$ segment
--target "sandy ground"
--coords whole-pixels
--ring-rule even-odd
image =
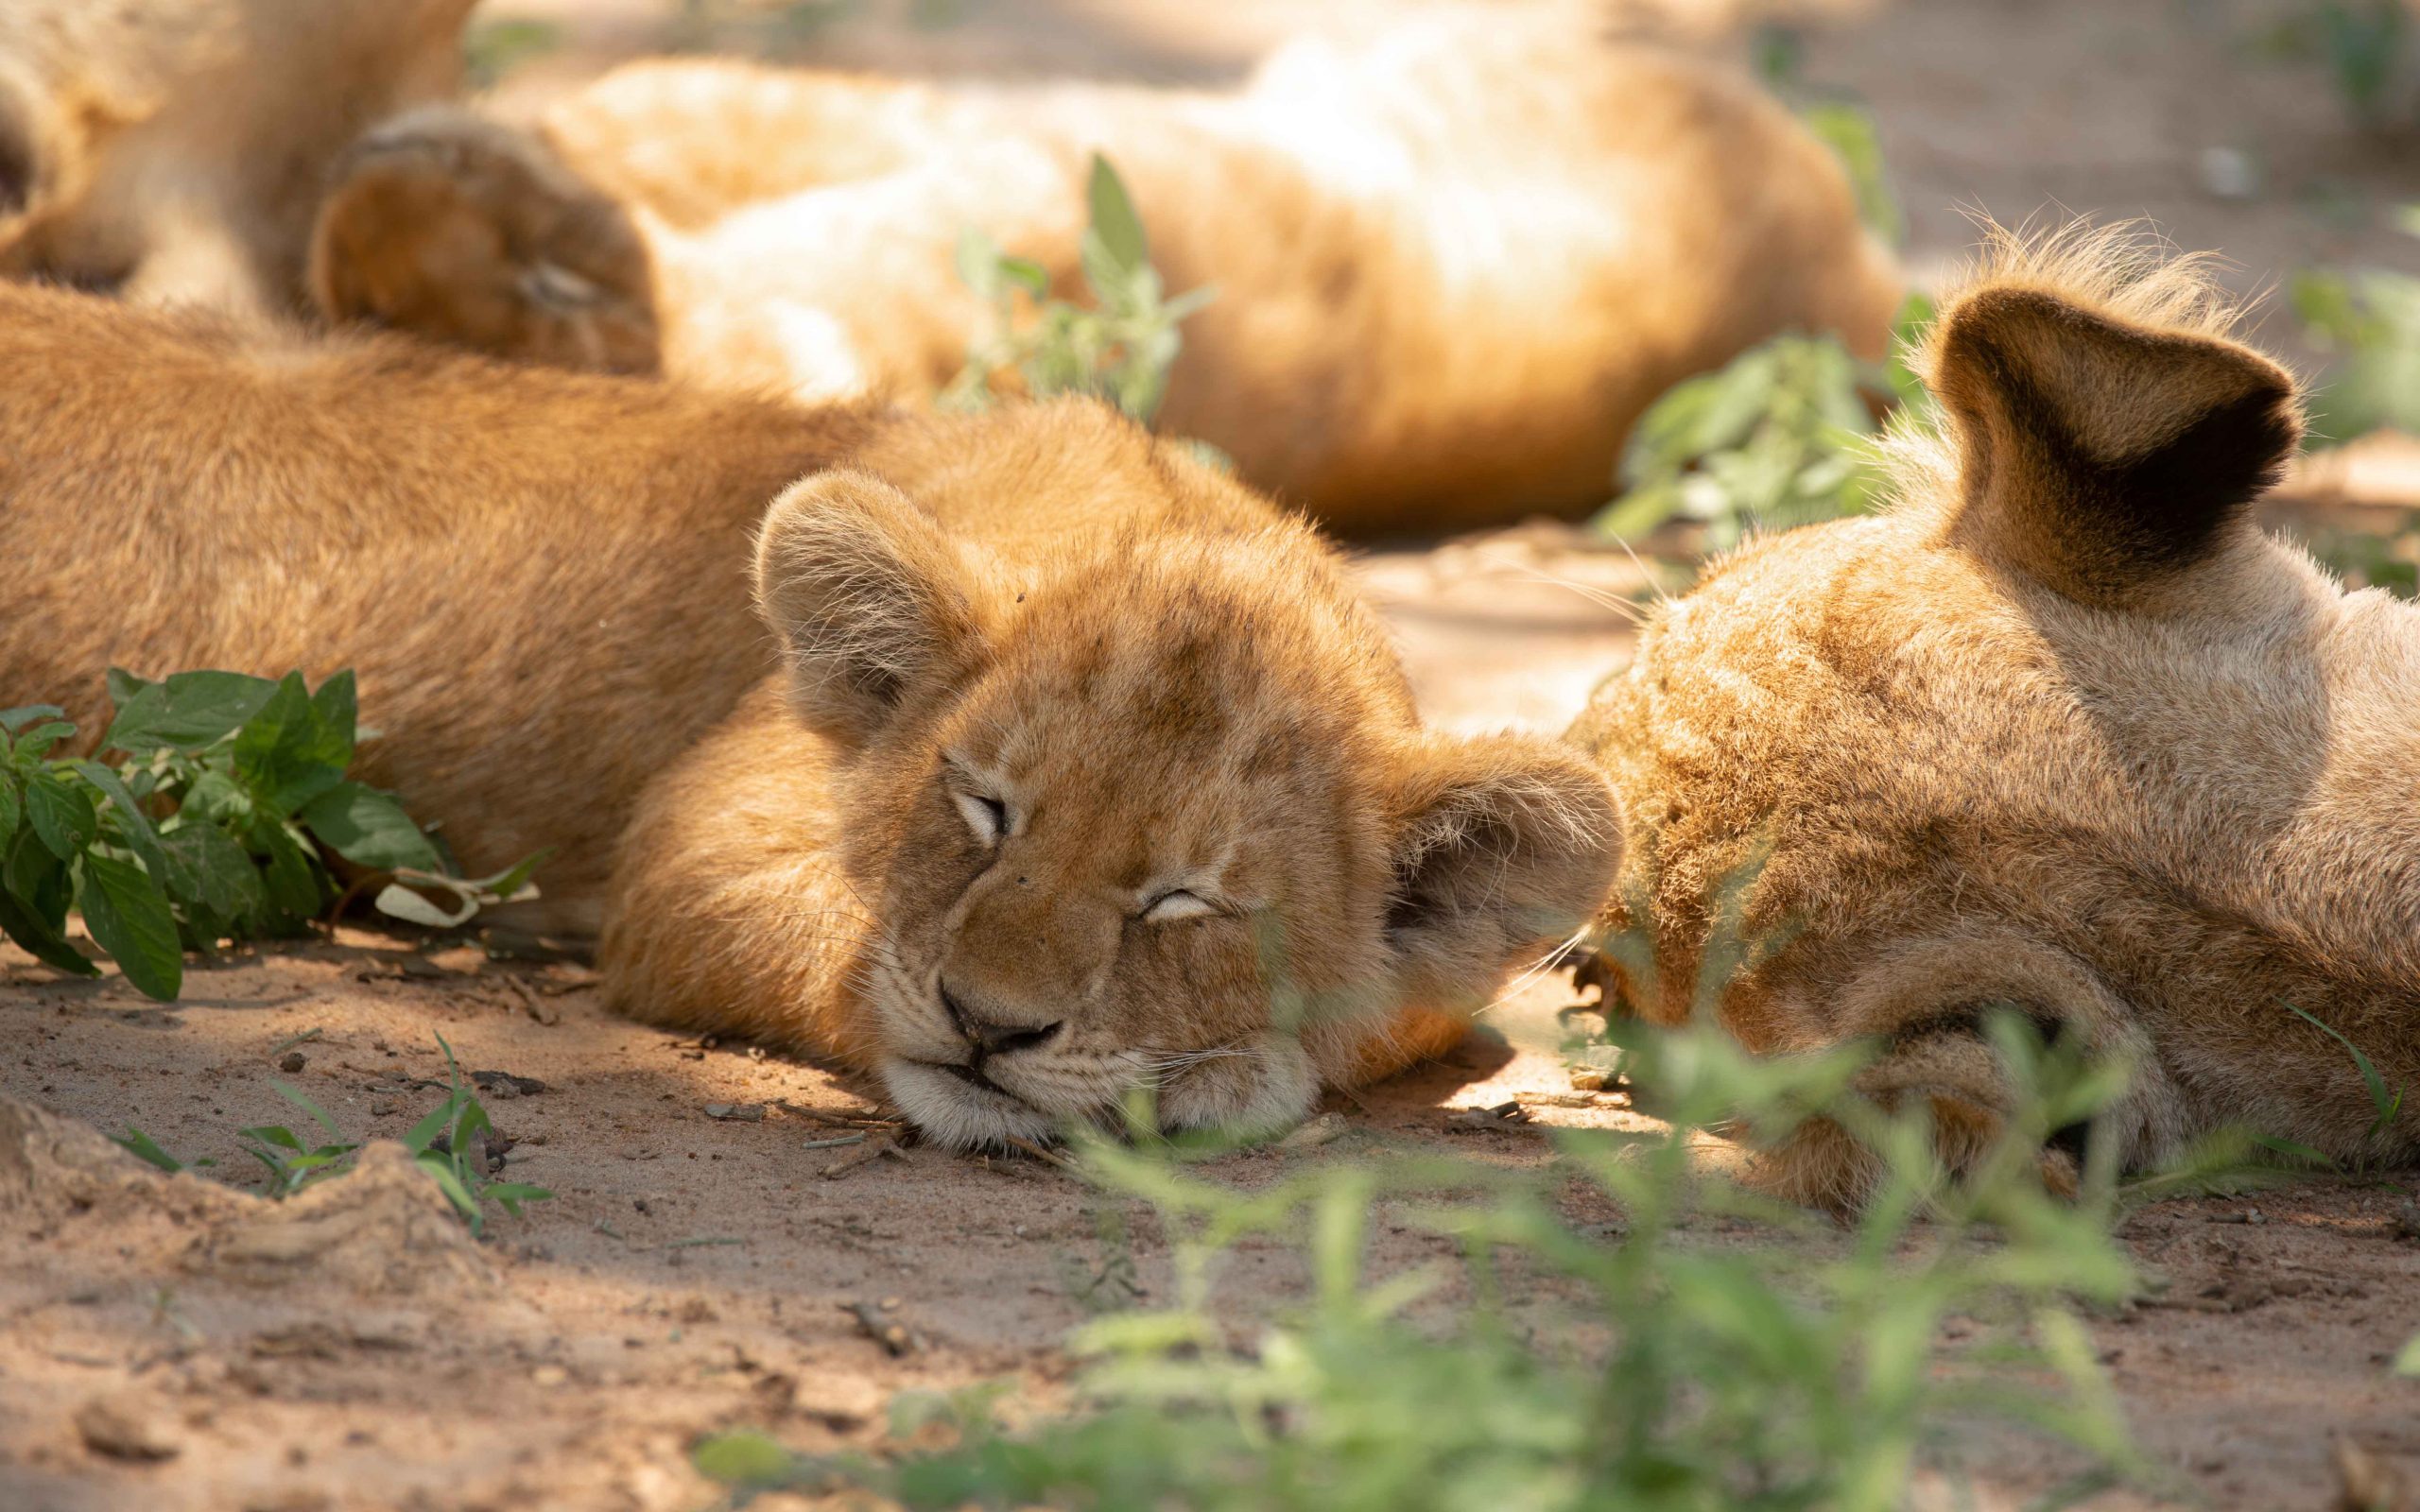
[[[250,954],[192,973],[182,1004],[150,1005],[115,979],[71,984],[0,948],[0,1507],[18,1512],[206,1508],[692,1508],[712,1498],[684,1464],[695,1435],[751,1423],[807,1450],[873,1440],[891,1392],[1010,1377],[1048,1400],[1068,1367],[1059,1344],[1101,1298],[1103,1199],[1050,1165],[898,1148],[874,1091],[810,1065],[689,1041],[604,1017],[584,967],[491,959],[477,946],[343,930],[333,942]],[[1910,220],[1913,266],[1937,270],[1970,240],[1955,205],[2159,215],[2185,243],[2227,249],[2249,290],[2306,263],[2420,264],[2380,212],[2420,198],[2420,150],[2348,131],[2310,76],[2255,57],[2247,40],[2289,8],[2206,0],[1936,0],[1810,32],[1803,77],[1858,93],[1875,109]],[[2335,1446],[2348,1442],[2420,1483],[2420,1383],[2387,1377],[2388,1354],[2420,1327],[2420,1249],[2409,1177],[2161,1204],[2129,1219],[2123,1237],[2166,1289],[2094,1329],[2133,1428],[2168,1479],[2084,1503],[2316,1509],[2336,1505]],[[1639,569],[1542,529],[1373,558],[1364,574],[1396,627],[1430,717],[1460,727],[1558,728],[1625,653]],[[1376,3],[1142,0],[865,0],[833,21],[774,36],[745,16],[714,35],[831,61],[945,73],[1078,70],[1186,82],[1227,79],[1305,17],[1376,13]],[[439,1097],[441,1033],[470,1067],[544,1085],[490,1098],[512,1174],[559,1194],[474,1244],[420,1178],[374,1150],[363,1172],[277,1208],[196,1177],[159,1177],[34,1107],[112,1131],[135,1123],[171,1150],[247,1181],[235,1127],[298,1121],[269,1079],[302,1087],[354,1136],[394,1138]],[[1516,1165],[1543,1159],[1542,1127],[1634,1120],[1619,1097],[1576,1093],[1553,1046],[1567,985],[1547,982],[1509,1000],[1457,1058],[1334,1107],[1349,1132],[1327,1147],[1238,1155],[1212,1169],[1243,1184],[1392,1138]],[[494,13],[558,15],[570,44],[513,77],[523,98],[688,35],[652,0],[522,0]],[[1945,1447],[1931,1487],[1947,1506],[1969,1477],[1976,1507],[2015,1507],[2072,1468],[2031,1440],[1994,1433]],[[1282,1300],[1293,1278],[1282,1257],[1263,1248],[1235,1258],[1237,1292]],[[1166,1252],[1148,1222],[1132,1237],[1141,1302],[1165,1284]],[[2249,194],[2211,192],[2211,147],[2255,165]],[[1461,1113],[1519,1100],[1532,1125],[1478,1126]],[[1423,1241],[1382,1232],[1377,1265],[1426,1258]]]

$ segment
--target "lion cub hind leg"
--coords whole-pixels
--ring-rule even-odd
[[[308,277],[313,300],[331,321],[361,320],[406,329],[508,358],[595,370],[651,374],[661,364],[651,262],[645,241],[626,212],[560,163],[539,139],[459,109],[441,107],[408,112],[366,134],[340,161],[313,231]]]
[[[2185,1144],[2189,1121],[2182,1094],[2157,1058],[2137,1015],[2076,955],[2012,928],[1979,925],[1888,946],[1824,1006],[1841,1038],[1869,1039],[1879,1053],[1855,1078],[1852,1091],[1886,1117],[1923,1116],[1942,1172],[1970,1177],[2019,1134],[2039,1143],[2029,1154],[2047,1190],[2066,1197],[2077,1194],[2088,1142],[2110,1139],[2118,1165],[2130,1169],[2171,1156]],[[1883,1157],[1837,1121],[1818,1117],[1755,1155],[1747,1174],[1754,1186],[1789,1200],[1845,1212],[1872,1196],[1885,1175]],[[2046,1066],[2062,1047],[2080,1055],[2082,1068],[2119,1062],[2129,1071],[2124,1088],[2089,1117],[2043,1127],[2043,1101],[2059,1096],[2058,1076],[2020,1074],[1991,1023],[2003,1013],[2028,1020],[2044,1042]]]

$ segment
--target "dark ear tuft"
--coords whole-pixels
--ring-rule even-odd
[[[1964,489],[1958,534],[1964,542],[2072,597],[2091,602],[2122,603],[2134,589],[2196,562],[2213,551],[2251,501],[2276,481],[2300,438],[2301,420],[2293,382],[2280,367],[2248,349],[2221,338],[2135,325],[2031,286],[2001,286],[1972,293],[1947,312],[1935,340],[1933,387],[1955,423]]]
[[[851,747],[873,738],[895,714],[977,662],[985,644],[977,609],[978,576],[932,519],[895,488],[867,474],[835,469],[791,486],[770,507],[756,541],[755,582],[759,612],[780,638],[791,675],[793,704],[810,727]]]
[[[1427,740],[1402,789],[1387,932],[1400,967],[1403,996],[1413,1006],[1461,1007],[1461,996],[1484,1000],[1523,956],[1590,923],[1609,889],[1623,852],[1619,808],[1605,775],[1580,752],[1559,742],[1532,736],[1501,735],[1476,740]]]

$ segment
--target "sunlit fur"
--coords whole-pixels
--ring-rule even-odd
[[[1618,856],[1618,825],[1600,779],[1576,751],[1530,737],[1449,738],[1421,730],[1384,632],[1312,530],[1274,513],[1227,478],[1089,407],[1061,405],[977,428],[942,421],[965,450],[952,468],[918,468],[916,441],[876,440],[845,472],[801,483],[769,515],[758,551],[759,607],[783,640],[793,674],[786,699],[766,691],[654,788],[628,836],[604,952],[615,1004],[647,1018],[817,1049],[880,1070],[893,1098],[934,1138],[971,1146],[1116,1116],[1134,1092],[1151,1095],[1163,1125],[1266,1131],[1299,1120],[1323,1082],[1353,1084],[1443,1049],[1513,969],[1593,911]],[[1033,1041],[977,1056],[970,1023]],[[1151,910],[1177,886],[1205,905]],[[999,833],[972,793],[996,800],[1008,825]],[[942,1066],[980,1067],[989,1088]]]
[[[392,337],[317,341],[0,283],[0,706],[60,702],[93,743],[106,720],[103,669],[357,672],[367,741],[357,775],[395,789],[475,873],[545,848],[540,905],[556,927],[593,929],[622,831],[607,987],[628,1011],[891,1067],[894,1096],[949,1141],[994,1141],[1156,1085],[1170,1122],[1267,1128],[1302,1113],[1320,1079],[1363,1080],[1446,1046],[1508,971],[1593,912],[1618,859],[1619,826],[1603,779],[1580,752],[1540,737],[1450,738],[1419,729],[1392,651],[1314,531],[1093,404],[1070,402],[971,418],[817,408],[629,379],[508,367]],[[972,1057],[969,1042],[937,1019],[936,970],[995,1024],[1064,1020],[1066,1030],[990,1068],[1017,1100],[896,1066]],[[943,783],[994,782],[1017,804],[994,852]],[[1225,913],[1133,919],[1173,885],[1216,895]],[[758,549],[762,616],[749,601],[751,542]]]
[[[1747,885],[1748,962],[1718,994],[1720,1018],[1752,1048],[1781,1052],[1874,1035],[1883,1049],[1863,1086],[1887,1105],[1927,1108],[1953,1163],[1996,1138],[2010,1091],[1979,1022],[1995,1005],[2014,1007],[2071,1042],[2135,1060],[2135,1082],[2102,1128],[2126,1163],[2158,1162],[2204,1131],[2235,1124],[2342,1157],[2408,1158],[2420,1149],[2420,1098],[2382,1130],[2350,1056],[2288,1003],[2341,1030],[2397,1086],[2420,1085],[2420,610],[2375,591],[2347,593],[2300,550],[2258,532],[2242,508],[2292,449],[2300,409],[2286,373],[2228,336],[2235,313],[2195,260],[2171,260],[2137,231],[2074,229],[2032,240],[1994,232],[1985,262],[1943,311],[1923,358],[1950,419],[1939,439],[1906,431],[1892,445],[1901,500],[1885,513],[1754,542],[1654,616],[1629,668],[1607,682],[1573,730],[1615,778],[1630,828],[1626,872],[1604,923],[1651,943],[1652,963],[1618,983],[1630,1007],[1665,1023],[1687,1019],[1720,898]],[[1808,1200],[1856,1201],[1871,1163],[1835,1129],[1821,1125],[1763,1161],[1769,1182]],[[2076,1168],[2059,1152],[2045,1166],[2063,1184]]]
[[[370,125],[416,103],[451,97],[460,86],[460,29],[474,0],[9,0],[0,6],[0,273],[114,288],[149,302],[190,302],[245,314],[302,310],[302,265],[309,228],[335,153]]]
[[[325,307],[520,357],[784,387],[815,398],[877,391],[922,399],[953,375],[993,319],[953,265],[960,231],[979,226],[1078,295],[1088,154],[1113,158],[1134,195],[1170,292],[1215,284],[1218,300],[1187,321],[1161,425],[1227,450],[1246,477],[1345,529],[1426,529],[1597,507],[1634,417],[1668,386],[1784,329],[1840,330],[1859,352],[1879,354],[1900,290],[1893,261],[1860,230],[1848,183],[1830,152],[1743,77],[1652,43],[1610,39],[1595,5],[1491,6],[1393,17],[1373,41],[1289,44],[1231,94],[1081,85],[945,88],[715,60],[654,61],[627,66],[552,107],[533,138],[460,111],[425,111],[378,129],[351,155],[320,225],[314,279]]]

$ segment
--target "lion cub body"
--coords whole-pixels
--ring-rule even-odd
[[[1071,402],[963,417],[806,406],[628,379],[509,367],[390,338],[309,342],[38,287],[0,287],[0,704],[60,701],[92,735],[104,721],[103,669],[358,672],[367,780],[390,786],[475,869],[551,848],[538,877],[557,926],[593,925],[610,896],[604,955],[614,1003],[635,1015],[773,1040],[879,1067],[904,1107],[939,1138],[974,1144],[1106,1112],[1142,1090],[1176,1123],[1262,1127],[1299,1117],[1322,1081],[1362,1080],[1434,1050],[1524,955],[1578,926],[1600,897],[1621,843],[1604,781],[1577,751],[1532,738],[1453,739],[1421,730],[1385,635],[1314,530],[1093,404]]]
[[[2006,244],[1996,265],[1945,309],[1927,353],[1950,429],[1943,445],[1902,442],[1904,500],[1884,516],[1814,527],[1753,544],[1657,616],[1629,670],[1608,681],[1573,732],[1612,772],[1630,818],[1631,862],[1606,923],[1640,941],[1618,988],[1635,1010],[1669,1023],[1686,1019],[1725,892],[1746,887],[1748,964],[1719,995],[1721,1018],[1753,1048],[1787,1052],[1870,1035],[1883,1047],[1865,1085],[1887,1104],[1927,1103],[1953,1158],[1989,1139],[2008,1095],[1982,1021],[2002,1007],[2137,1068],[2107,1127],[2128,1163],[2157,1161],[2216,1126],[2238,1124],[2342,1157],[2408,1157],[2420,1149],[2413,1111],[2381,1125],[2343,1046],[2290,1010],[2300,1007],[2362,1047],[2394,1086],[2420,1085],[2420,610],[2373,592],[2347,594],[2300,551],[2259,534],[2242,513],[2298,430],[2290,379],[2225,336],[2226,315],[2189,266],[2162,268],[2106,234],[2031,249]],[[1816,1135],[1777,1156],[1769,1175],[1796,1195],[1853,1198],[1865,1167],[1841,1143]]]
[[[1347,529],[1445,528],[1600,504],[1628,426],[1668,386],[1784,329],[1833,330],[1878,354],[1899,293],[1895,269],[1862,232],[1841,167],[1781,107],[1721,70],[1651,45],[1602,39],[1574,10],[1529,9],[1407,20],[1361,48],[1303,41],[1276,54],[1239,93],[1218,94],[1089,86],[942,89],[711,60],[628,66],[551,108],[534,143],[458,112],[399,119],[357,148],[320,226],[315,282],[325,305],[512,355],[839,396],[872,391],[923,399],[954,375],[993,319],[953,266],[959,232],[978,227],[1077,293],[1088,155],[1106,153],[1132,191],[1170,292],[1215,284],[1217,300],[1187,320],[1159,427],[1224,448],[1246,476]]]

